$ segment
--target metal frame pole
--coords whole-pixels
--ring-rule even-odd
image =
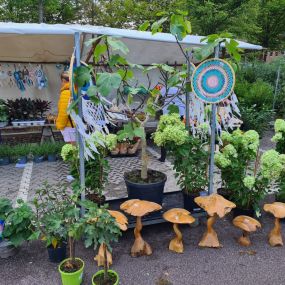
[[[209,195],[213,193],[214,191],[214,157],[215,151],[216,131],[216,116],[217,106],[216,104],[212,104],[211,119],[211,129],[210,148],[210,155],[209,174],[209,184],[208,193]],[[219,58],[219,54],[220,48],[218,45],[215,49],[215,58]]]
[[[190,130],[190,113],[189,109],[190,99],[190,93],[187,89],[186,94],[186,107],[185,111],[186,121],[186,129],[189,130]],[[191,79],[190,74],[190,68],[191,70],[189,55],[188,51],[186,52],[187,60],[187,83],[190,83]]]
[[[81,201],[85,201],[85,172],[84,151],[84,146],[82,137],[79,132],[77,132],[78,138],[79,148],[79,152],[80,172],[80,185],[82,190],[81,195]],[[80,67],[81,52],[80,47],[80,34],[81,33],[77,32],[74,34],[75,50],[75,59],[76,67]],[[82,107],[81,89],[79,87],[78,90],[79,101],[78,106],[78,113],[80,118],[83,118]],[[82,206],[81,213],[83,216],[85,212],[85,210]]]

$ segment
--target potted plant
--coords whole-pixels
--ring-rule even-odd
[[[8,109],[6,105],[4,100],[0,99],[0,128],[5,127],[8,123]]]
[[[11,146],[4,144],[0,144],[0,166],[7,165],[10,163],[10,159],[12,155],[12,150]]]
[[[75,242],[81,238],[84,230],[84,219],[80,219],[80,209],[78,206],[79,202],[78,198],[80,193],[73,189],[73,193],[69,195],[65,195],[62,209],[64,217],[63,225],[67,234],[69,253],[69,258],[65,259],[59,264],[58,269],[60,273],[62,282],[63,285],[80,285],[82,282],[84,266],[84,262],[82,259],[75,257]]]
[[[33,156],[33,160],[35,163],[39,163],[43,162],[45,157],[46,151],[44,146],[39,144],[35,144],[31,146],[31,153]]]
[[[35,214],[34,225],[35,227],[33,235],[30,239],[39,239],[39,238],[45,242],[47,249],[50,262],[60,262],[66,259],[67,230],[64,225],[65,215],[64,207],[66,206],[65,196],[66,198],[70,193],[65,185],[49,185],[48,183],[44,183],[42,187],[36,191],[36,195],[33,201],[33,206],[34,204],[36,212]]]
[[[238,129],[231,134],[227,132],[222,132],[223,148],[215,154],[215,162],[217,166],[221,171],[222,182],[229,195],[231,201],[235,203],[237,207],[234,211],[234,216],[243,215],[254,216],[255,213],[258,216],[260,212],[259,203],[267,194],[269,190],[269,186],[272,181],[278,180],[282,172],[282,156],[274,150],[267,151],[260,155],[259,150],[259,136],[257,132],[252,130],[244,132]]]
[[[8,215],[11,211],[13,208],[12,209],[12,204],[10,200],[6,198],[0,198],[0,242],[2,241],[4,228],[5,224],[5,221]]]
[[[19,164],[23,164],[27,163],[29,154],[30,154],[31,150],[31,145],[27,144],[21,144],[13,146],[13,155],[16,157],[18,165]]]
[[[156,145],[165,147],[169,152],[173,160],[173,167],[176,173],[175,175],[178,179],[178,185],[182,188],[184,201],[184,208],[191,212],[200,208],[194,201],[195,197],[200,196],[201,192],[205,191],[207,187],[207,174],[208,160],[209,156],[208,152],[204,147],[207,142],[204,142],[197,137],[190,136],[183,122],[181,122],[179,114],[174,113],[167,115],[162,115],[160,118],[157,129],[153,136],[154,142]]]
[[[119,277],[118,273],[113,270],[109,270],[109,264],[107,254],[112,251],[111,242],[117,242],[119,237],[121,234],[121,230],[114,217],[112,217],[105,206],[98,207],[97,205],[91,202],[84,204],[88,210],[85,217],[86,223],[84,235],[85,237],[85,246],[89,247],[93,245],[95,250],[99,245],[103,248],[104,255],[103,270],[98,271],[97,273],[93,275],[92,280],[92,285],[103,285],[107,284],[112,285],[119,285]]]
[[[60,154],[62,148],[64,144],[65,143],[57,142],[46,142],[42,144],[42,148],[44,149],[44,153],[46,157],[47,155],[47,160],[50,162],[55,162]]]

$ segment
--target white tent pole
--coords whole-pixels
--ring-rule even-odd
[[[212,104],[211,119],[211,129],[210,148],[210,156],[209,175],[209,184],[208,193],[209,195],[213,193],[214,189],[214,157],[215,151],[216,131],[216,116],[217,106],[216,104]],[[219,56],[220,46],[218,45],[215,49],[215,58],[219,58]]]
[[[81,195],[81,201],[85,201],[85,173],[84,152],[84,146],[82,137],[78,131],[79,151],[80,171],[80,185],[82,190]],[[81,52],[80,49],[80,34],[81,33],[77,32],[74,35],[75,46],[75,50],[76,66],[77,68],[80,67]],[[79,102],[78,104],[79,108],[78,113],[80,118],[83,118],[82,107],[81,89],[79,87],[78,89]],[[82,207],[81,212],[82,215],[84,215],[85,211],[84,207]]]

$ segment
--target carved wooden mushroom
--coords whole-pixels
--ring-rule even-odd
[[[183,245],[182,238],[182,234],[178,226],[180,224],[190,224],[194,222],[196,220],[190,214],[190,212],[184,209],[176,208],[174,208],[169,210],[163,214],[163,218],[168,221],[172,223],[173,223],[173,227],[175,234],[176,232],[176,237],[170,241],[169,248],[169,250],[179,253],[183,253],[184,250]]]
[[[134,230],[135,240],[135,241],[131,249],[131,255],[134,257],[145,255],[150,255],[152,254],[152,250],[149,244],[143,240],[143,239],[141,235],[142,226],[141,217],[155,211],[161,210],[162,207],[158,204],[156,203],[143,200],[135,199],[131,199],[121,204],[120,209],[131,215],[136,217],[136,226]]]
[[[269,244],[272,246],[283,246],[283,242],[281,234],[281,231],[280,218],[285,218],[285,203],[277,202],[275,202],[271,204],[265,204],[264,207],[264,211],[268,212],[274,215],[275,219],[275,223],[274,227],[269,234]]]
[[[239,228],[244,231],[243,232],[242,236],[238,239],[238,243],[243,246],[250,246],[251,244],[249,237],[250,232],[254,232],[259,228],[261,228],[261,225],[257,220],[253,218],[248,216],[241,215],[234,218],[233,223],[235,227]]]
[[[109,268],[109,265],[112,265],[112,256],[111,254],[106,247],[105,243],[101,244],[99,248],[98,253],[94,259],[98,264],[98,266],[104,266],[105,262],[104,252],[106,249],[107,263]],[[122,231],[126,231],[128,222],[127,217],[122,213],[118,211],[108,210],[111,216],[115,218],[117,223],[119,227]]]
[[[217,217],[222,218],[234,208],[237,206],[234,203],[230,202],[220,195],[216,194],[212,194],[208,196],[204,196],[196,197],[194,200],[197,204],[207,212],[210,217],[208,218],[207,223],[207,230],[204,234],[201,241],[200,240],[199,246],[204,247],[212,247],[216,248],[221,247],[218,239],[217,234],[213,228],[213,224],[215,223]]]

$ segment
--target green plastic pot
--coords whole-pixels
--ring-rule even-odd
[[[119,283],[119,276],[117,272],[113,270],[108,269],[110,270],[108,270],[109,273],[113,273],[117,278],[116,282],[112,285],[118,285]],[[93,275],[92,280],[92,285],[100,285],[95,283],[94,283],[93,279],[95,279],[93,278],[99,275],[104,274],[104,270],[101,270],[99,271],[95,274]]]
[[[79,285],[82,283],[84,266],[85,266],[84,261],[79,258],[76,258],[76,260],[80,260],[82,262],[83,266],[77,271],[72,273],[68,273],[61,270],[60,268],[62,264],[71,259],[69,258],[64,260],[59,264],[59,265],[58,269],[61,275],[62,285]]]

